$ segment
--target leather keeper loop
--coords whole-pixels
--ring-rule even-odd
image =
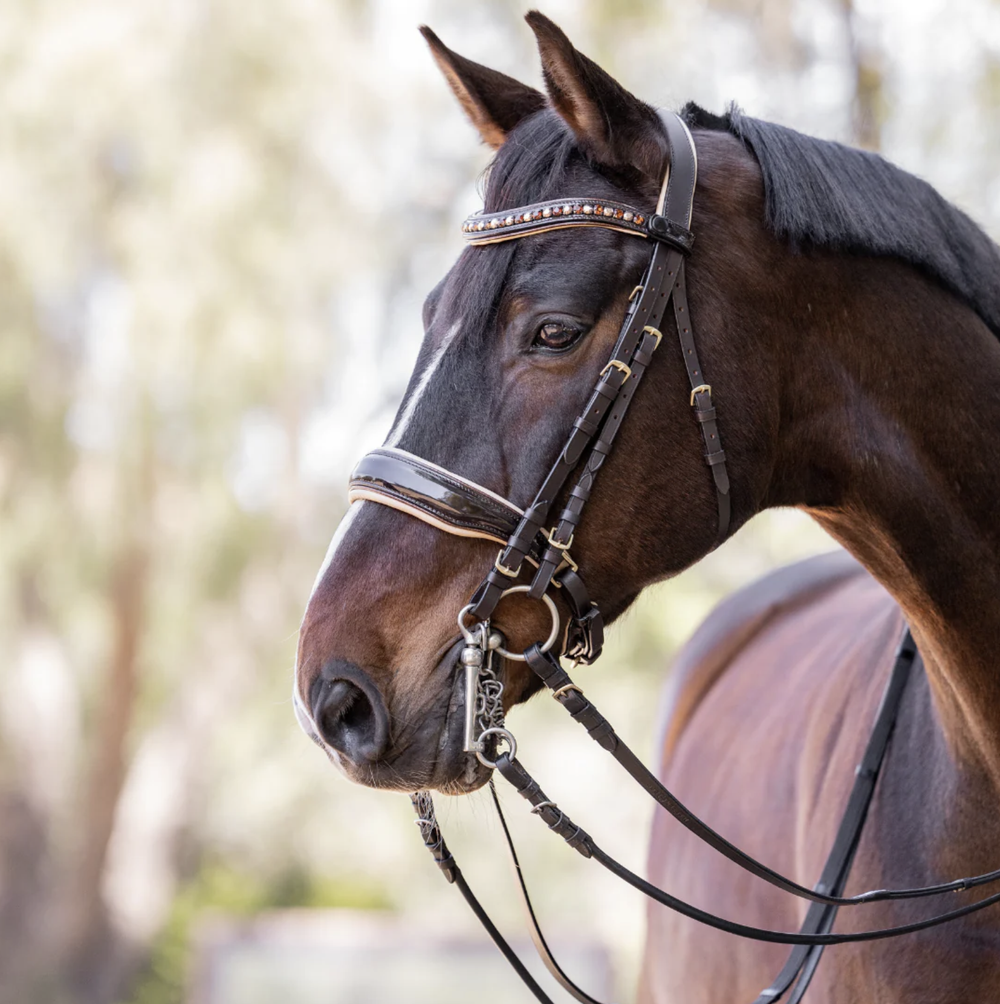
[[[588,437],[592,437],[597,431],[599,427],[599,421],[595,420],[591,420],[584,416],[580,416],[573,423],[575,429],[579,430]]]
[[[496,607],[504,590],[508,587],[511,580],[500,573],[492,568],[474,595],[471,607],[471,614],[480,620],[489,619]]]
[[[579,521],[580,515],[584,505],[584,500],[577,497],[571,496],[567,503],[566,507],[561,511],[558,522],[563,523],[570,522],[575,527]]]
[[[612,442],[601,439],[594,441],[592,447],[592,451],[603,456],[607,456],[611,451],[613,444]]]
[[[552,578],[562,559],[562,554],[554,549],[549,549],[539,566],[527,592],[526,596],[531,599],[541,600],[551,583]]]
[[[720,451],[705,454],[706,463],[712,466],[724,463],[726,458],[724,450],[718,450]]]
[[[713,406],[703,410],[695,409],[695,416],[700,423],[705,423],[716,420],[716,410]]]
[[[617,369],[609,370],[600,380],[595,388],[595,393],[606,399],[610,403],[614,401],[617,396],[621,381],[616,381],[613,374],[620,373]]]
[[[526,662],[529,667],[542,681],[550,689],[555,690],[572,682],[568,675],[550,653],[543,653],[539,644],[535,643],[524,653]]]
[[[606,750],[612,751],[617,744],[617,737],[611,724],[606,719],[593,728],[587,728],[588,734]]]
[[[544,794],[537,783],[516,760],[511,760],[509,753],[504,752],[497,760],[496,764],[502,775],[515,789],[519,793],[534,804],[546,800]]]
[[[569,605],[571,613],[574,619],[578,619],[586,615],[593,606],[583,581],[579,574],[570,568],[566,568],[557,575],[555,580],[563,591],[563,595]]]

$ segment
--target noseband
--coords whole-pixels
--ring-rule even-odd
[[[470,217],[461,228],[467,244],[479,246],[575,227],[602,227],[650,241],[652,253],[641,284],[634,289],[615,346],[569,436],[530,505],[525,510],[476,483],[400,449],[385,447],[365,455],[351,475],[349,501],[366,499],[402,511],[448,533],[499,543],[497,558],[457,620],[467,644],[460,659],[466,671],[466,749],[499,773],[532,804],[532,811],[585,858],[592,859],[657,902],[711,927],[754,940],[795,946],[783,970],[753,1004],[771,1004],[791,989],[790,1004],[800,1002],[826,945],[891,937],[932,927],[1000,902],[1000,893],[904,926],[843,934],[831,932],[839,908],[880,901],[919,898],[968,889],[1000,880],[1000,870],[916,889],[878,890],[846,898],[843,892],[906,685],[918,655],[909,631],[905,631],[845,812],[819,882],[811,890],[781,875],[738,849],[687,809],[640,761],[560,665],[560,656],[588,664],[600,656],[604,624],[569,551],[596,477],[611,450],[630,403],[659,343],[667,305],[672,303],[680,349],[690,383],[690,404],[703,436],[704,457],[714,480],[718,514],[716,544],[726,539],[731,519],[730,484],[713,402],[696,350],[686,294],[684,263],[695,240],[689,228],[698,166],[693,138],[678,115],[660,113],[669,143],[668,167],[654,214],[612,200],[566,198]],[[732,922],[685,903],[650,884],[609,856],[546,795],[516,757],[516,743],[503,724],[502,683],[492,664],[494,654],[524,660],[561,705],[663,808],[709,846],[756,877],[811,903],[800,932],[777,932]],[[429,791],[412,795],[423,839],[448,880],[456,884],[498,947],[539,1002],[552,1003],[482,909],[443,840]],[[503,637],[488,624],[501,598],[514,591],[545,602],[553,616],[553,632],[544,644],[534,644],[520,656],[503,650]],[[493,795],[515,867],[537,950],[555,979],[578,1001],[597,1004],[558,967],[537,924],[495,791]],[[565,599],[570,615],[558,652],[555,647],[559,624],[551,586]],[[553,518],[554,501],[579,469],[563,509]],[[530,585],[514,585],[526,561],[534,568]],[[506,740],[511,750],[489,758],[498,740]]]

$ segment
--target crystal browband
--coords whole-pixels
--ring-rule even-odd
[[[484,245],[569,227],[597,226],[643,238],[662,241],[688,253],[693,243],[693,235],[684,228],[656,213],[649,214],[626,204],[593,198],[581,199],[560,199],[493,213],[478,213],[469,217],[462,225],[463,237],[469,245]]]

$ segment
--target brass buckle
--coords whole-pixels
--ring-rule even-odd
[[[574,683],[570,683],[552,692],[553,699],[557,699],[563,695],[572,691],[574,691],[579,694],[582,699],[584,696],[584,692],[579,686]]]
[[[643,328],[643,332],[654,335],[656,339],[656,344],[654,347],[654,351],[658,348],[662,338],[662,333],[656,328],[648,325]]]
[[[575,572],[579,572],[579,565],[570,555],[568,551],[564,550],[562,553],[562,560],[565,565],[569,567]],[[562,566],[561,564],[558,570],[561,570]]]
[[[630,294],[628,300],[630,302],[635,298],[638,293],[644,289],[644,286],[640,285],[636,285]]]
[[[630,367],[625,363],[617,359],[613,359],[604,366],[598,377],[603,377],[610,369],[615,368],[619,369],[624,375],[623,382],[629,378],[632,372]]]
[[[553,547],[561,551],[566,552],[573,542],[574,538],[574,534],[571,533],[569,540],[563,543],[556,539],[556,528],[554,525],[548,532],[548,543]]]
[[[690,405],[693,407],[695,403],[695,399],[696,395],[703,392],[707,392],[711,400],[712,390],[711,385],[703,384],[692,389],[690,397]]]
[[[579,572],[579,566],[569,553],[569,548],[573,542],[575,534],[571,534],[569,540],[563,543],[555,538],[556,528],[554,525],[545,535],[549,545],[560,551],[562,555],[562,562],[559,567],[562,568],[564,564],[571,568],[574,572]]]
[[[499,551],[494,563],[495,569],[504,575],[512,579],[517,577],[520,572],[520,564],[516,570],[511,570],[502,563],[502,557],[505,549],[501,548]]]

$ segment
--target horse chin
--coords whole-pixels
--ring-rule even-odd
[[[366,787],[410,793],[416,790],[431,789],[445,795],[456,796],[470,793],[484,786],[490,778],[491,770],[479,763],[475,756],[460,750],[457,757],[438,760],[429,774],[424,766],[411,769],[394,762],[378,762],[360,767],[346,763],[334,753],[330,758],[350,781]]]

